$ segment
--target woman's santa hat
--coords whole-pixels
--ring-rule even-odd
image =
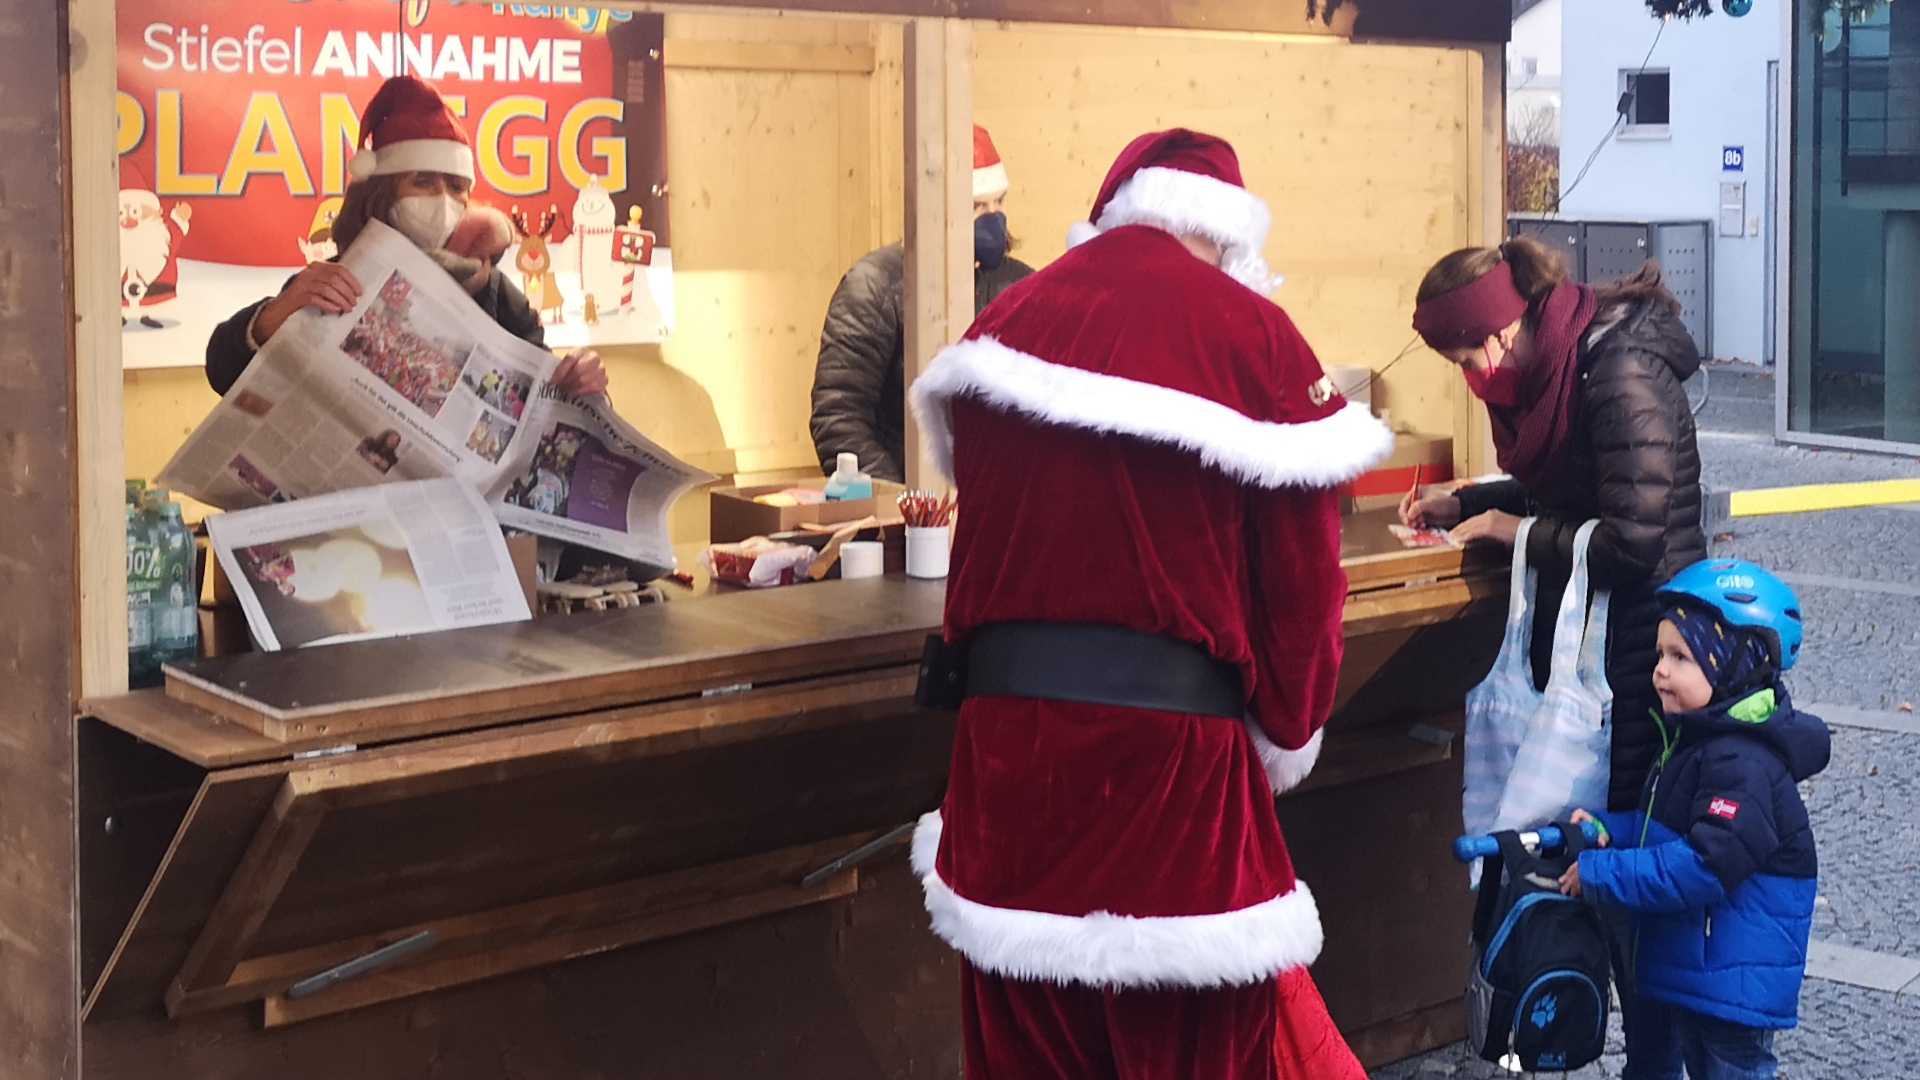
[[[1127,225],[1151,225],[1175,234],[1205,237],[1222,248],[1221,269],[1256,292],[1269,293],[1281,283],[1263,259],[1272,217],[1266,203],[1246,189],[1233,146],[1220,137],[1178,128],[1141,136],[1126,147],[1113,164],[1099,192],[1088,221],[1075,223],[1069,230],[1068,247],[1077,246],[1108,230]]]
[[[1005,194],[1010,186],[1005,167],[987,131],[976,123],[973,127],[973,153],[972,194],[975,199],[989,199]]]
[[[462,177],[470,182],[475,178],[472,142],[456,116],[433,87],[412,75],[399,75],[385,81],[361,115],[360,149],[351,160],[348,172],[355,181],[376,176],[415,172],[435,172]]]

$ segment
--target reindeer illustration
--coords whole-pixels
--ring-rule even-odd
[[[545,322],[560,322],[563,298],[553,266],[547,239],[559,217],[556,205],[543,212],[538,229],[531,228],[527,217],[516,204],[510,214],[519,238],[519,249],[515,262],[516,268],[522,273],[524,290],[530,302],[542,315]]]

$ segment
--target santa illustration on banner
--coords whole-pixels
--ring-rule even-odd
[[[191,206],[176,202],[170,212],[163,213],[161,201],[135,170],[125,170],[119,200],[121,263],[120,286],[123,328],[135,319],[140,327],[159,330],[167,326],[156,316],[178,295],[178,261],[181,245],[190,229]]]

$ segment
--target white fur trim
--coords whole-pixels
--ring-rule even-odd
[[[1285,971],[1313,963],[1324,940],[1315,902],[1305,883],[1297,882],[1290,892],[1246,908],[1208,915],[1132,917],[1102,911],[1076,916],[989,906],[959,897],[932,867],[943,824],[938,811],[922,817],[913,841],[913,864],[922,879],[934,931],[980,969],[1008,978],[1105,987],[1212,987],[1258,983]]]
[[[997,162],[989,166],[977,167],[972,170],[972,193],[974,198],[988,198],[1005,193],[1010,189],[1009,179],[1003,162]]]
[[[360,148],[348,162],[348,170],[350,178],[357,181],[363,181],[375,175],[375,170],[379,155],[372,148]]]
[[[474,178],[474,157],[471,147],[456,140],[414,139],[389,145],[377,151],[371,175],[388,175],[413,172],[436,172],[463,177],[471,182]]]
[[[1052,425],[1130,436],[1197,452],[1203,463],[1241,481],[1263,488],[1335,486],[1359,475],[1391,453],[1394,435],[1361,405],[1351,405],[1324,419],[1295,425],[1255,420],[1225,405],[1173,389],[1050,363],[984,337],[945,348],[912,387],[910,398],[936,466],[949,478],[953,475],[950,401],[957,397],[978,396],[994,407],[1014,410]]]
[[[937,855],[943,827],[942,811],[936,810],[924,814],[918,821],[910,848],[910,865],[917,876],[922,878],[935,873]]]
[[[1254,291],[1267,294],[1280,285],[1263,258],[1272,216],[1265,202],[1245,189],[1198,173],[1163,167],[1149,167],[1138,171],[1117,189],[1094,224],[1101,231],[1127,225],[1151,225],[1179,235],[1199,235],[1222,245],[1221,269]]]
[[[1304,746],[1296,750],[1287,750],[1274,743],[1254,721],[1248,720],[1246,725],[1274,794],[1281,794],[1303,782],[1311,773],[1321,752],[1324,729],[1315,732]]]
[[[1086,221],[1076,221],[1069,227],[1066,244],[1069,249],[1079,246],[1100,235],[1101,230],[1090,222]]]

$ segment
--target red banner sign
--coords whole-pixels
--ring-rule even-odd
[[[275,290],[299,265],[331,254],[326,230],[347,182],[360,110],[385,78],[407,71],[435,85],[466,125],[476,152],[475,198],[553,226],[546,236],[560,288],[543,299],[553,344],[660,340],[671,328],[671,295],[660,58],[662,17],[604,10],[422,0],[121,0],[118,44],[123,310],[129,366],[198,362],[198,349],[218,318]]]

